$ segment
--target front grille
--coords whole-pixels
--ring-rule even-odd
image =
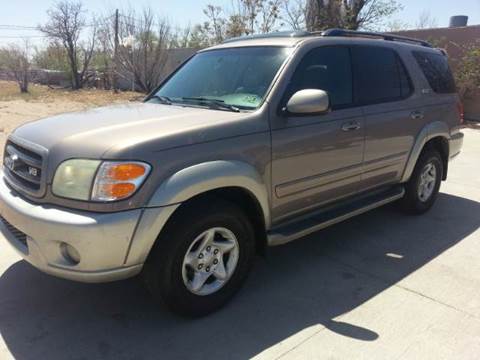
[[[27,244],[27,235],[22,232],[12,225],[4,218],[0,215],[0,221],[15,238],[26,247],[28,247]]]
[[[24,191],[34,196],[39,195],[42,189],[43,163],[43,156],[31,149],[10,140],[8,140],[5,147],[4,157],[3,162],[7,180],[12,185],[21,191]]]

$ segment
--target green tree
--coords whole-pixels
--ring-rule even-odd
[[[50,70],[54,70],[68,72],[69,70],[69,65],[68,61],[67,54],[63,46],[55,42],[50,42],[46,47],[42,48],[36,48],[33,60],[34,63],[38,68]]]
[[[480,88],[480,47],[478,42],[476,43],[467,45],[463,47],[463,55],[455,65],[455,73],[456,82],[459,94],[462,98],[468,98],[472,92],[477,92]]]

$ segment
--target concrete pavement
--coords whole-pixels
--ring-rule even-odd
[[[158,307],[139,283],[133,280],[97,285],[80,284],[46,276],[21,260],[0,237],[0,359],[242,359],[254,357],[267,359],[479,359],[480,352],[480,130],[466,130],[464,151],[451,165],[448,182],[442,184],[441,194],[436,205],[428,214],[418,217],[405,216],[388,206],[342,223],[301,240],[270,250],[267,257],[259,259],[245,287],[228,306],[217,313],[199,320],[180,319]]]

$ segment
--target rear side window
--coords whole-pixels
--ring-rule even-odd
[[[401,100],[407,97],[412,93],[413,89],[410,79],[404,65],[395,51],[387,48],[368,46],[356,46],[352,48],[352,55],[354,67],[354,71],[356,102],[362,105]]]
[[[349,49],[347,47],[335,46],[327,46],[311,50],[302,60],[295,71],[286,95],[287,99],[298,91],[306,89],[318,89],[326,91],[329,95],[331,105],[333,109],[347,107],[353,103],[353,96],[352,73]]]
[[[427,79],[432,90],[438,93],[455,93],[456,91],[455,82],[451,71],[449,67],[447,57],[443,55],[426,52],[416,51],[413,54],[422,71]]]

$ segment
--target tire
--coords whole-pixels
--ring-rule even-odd
[[[407,183],[405,188],[406,192],[400,203],[402,210],[408,214],[419,215],[424,213],[430,209],[436,201],[443,176],[443,164],[441,156],[437,151],[431,148],[426,148],[421,154],[417,162],[411,177]],[[431,183],[431,187],[429,190],[422,193],[422,174],[424,175],[427,170],[428,175],[426,183]],[[433,172],[435,174],[433,182],[431,179]]]
[[[251,268],[255,254],[254,232],[252,226],[244,212],[234,204],[221,199],[210,198],[184,205],[174,216],[160,235],[155,244],[146,263],[142,274],[147,287],[155,297],[165,304],[170,310],[182,316],[195,317],[206,315],[221,308],[242,286]],[[195,284],[193,280],[196,276],[201,279],[208,277],[202,288],[193,290]],[[218,274],[228,275],[230,268],[231,274],[226,281],[217,279]],[[237,249],[226,251],[226,249],[236,244]],[[224,263],[224,271],[220,271],[221,266],[220,262]],[[207,241],[211,244],[210,249],[205,245]],[[189,253],[188,262],[185,254]],[[193,267],[190,262],[196,262]],[[201,263],[202,269],[198,270]],[[213,264],[217,259],[217,265]]]

